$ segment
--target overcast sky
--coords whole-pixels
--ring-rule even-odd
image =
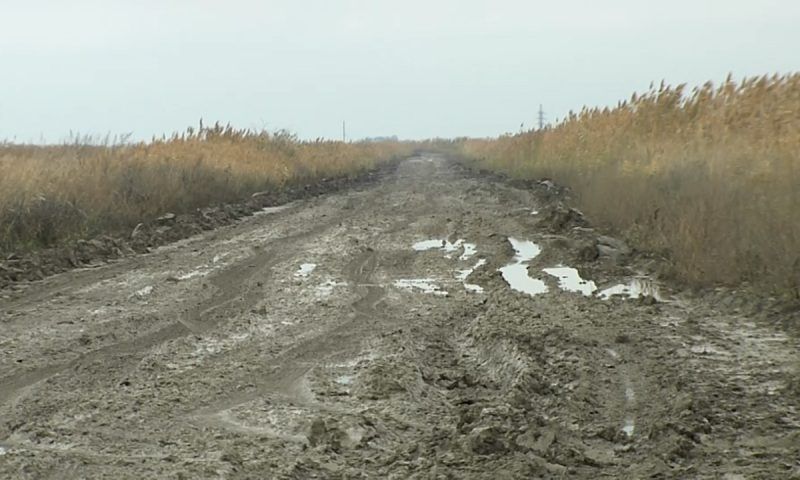
[[[694,84],[723,79],[729,71],[736,77],[800,70],[800,0],[679,0],[651,2],[640,0],[371,0],[216,1],[204,0],[0,0],[0,139],[61,141],[70,130],[94,134],[132,132],[137,139],[182,130],[202,117],[208,122],[218,120],[242,127],[292,130],[303,138],[341,137],[341,120],[347,120],[349,137],[397,135],[403,138],[492,136],[534,125],[540,102],[551,121],[585,105],[607,105],[646,89],[652,80]]]

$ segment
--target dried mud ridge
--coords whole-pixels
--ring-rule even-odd
[[[440,157],[422,156],[406,160],[364,188],[310,198],[107,265],[69,271],[28,285],[0,303],[0,478],[617,478],[790,478],[800,476],[800,433],[797,340],[780,333],[765,313],[723,304],[722,299],[687,297],[636,275],[654,265],[617,240],[597,234],[579,212],[563,206],[563,194],[548,184],[523,189],[470,175]],[[573,267],[599,291],[635,280],[647,295],[638,299],[585,295],[559,288],[565,280],[542,272],[558,265]],[[539,279],[548,291],[533,296],[511,289],[498,269],[519,260],[508,238],[535,243],[542,253],[525,261],[528,279]]]

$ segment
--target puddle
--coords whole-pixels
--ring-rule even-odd
[[[628,437],[632,437],[634,433],[635,429],[635,423],[633,419],[627,418],[629,419],[626,419],[623,427],[622,430]]]
[[[483,293],[484,289],[479,285],[466,283],[466,279],[477,269],[481,267],[488,262],[484,259],[479,259],[477,263],[473,267],[469,269],[459,270],[456,271],[456,279],[463,282],[466,290],[471,291],[477,293]]]
[[[477,253],[477,245],[472,243],[463,243],[463,254],[458,258],[461,260],[468,260]]]
[[[0,445],[0,456],[1,456],[5,455],[8,451],[4,446]]]
[[[395,287],[411,291],[420,290],[424,293],[434,294],[440,296],[446,296],[449,294],[445,291],[441,290],[439,286],[435,285],[435,280],[431,279],[401,279],[394,282]]]
[[[547,268],[543,270],[546,273],[559,279],[559,286],[562,290],[580,293],[586,296],[591,296],[597,289],[596,284],[592,281],[588,281],[581,278],[579,273],[576,269],[569,267],[557,267],[553,268]]]
[[[527,266],[528,262],[540,254],[541,250],[537,244],[529,241],[522,241],[509,237],[509,241],[516,252],[511,264],[499,269],[504,279],[509,285],[514,290],[531,295],[531,296],[548,292],[548,288],[542,280],[531,278],[528,273]]]
[[[345,385],[351,385],[354,378],[354,376],[350,375],[341,375],[334,380],[336,384]]]
[[[450,258],[450,254],[463,249],[463,254],[458,258],[461,260],[466,260],[473,256],[477,251],[477,246],[471,243],[467,243],[462,239],[457,240],[456,242],[452,243],[445,239],[432,239],[413,243],[412,248],[417,251],[440,250],[448,254],[446,257]]]
[[[644,296],[651,296],[659,301],[663,301],[658,288],[650,279],[644,278],[635,278],[628,284],[618,284],[603,290],[598,295],[604,299],[608,299],[616,295],[625,296],[630,299],[635,299]]]
[[[531,213],[531,215],[538,215],[540,212],[537,210],[532,210]]]
[[[458,270],[456,276],[457,280],[463,281],[467,279],[475,270],[481,267],[488,262],[484,259],[479,259],[475,266],[469,269],[462,270]]]
[[[456,279],[462,281],[466,280],[466,279],[473,271],[473,269],[466,269],[464,270],[457,270],[456,273]]]
[[[308,277],[315,269],[318,265],[311,263],[305,263],[300,266],[300,268],[296,271],[295,276],[302,277]]]
[[[440,249],[449,252],[455,251],[460,246],[459,242],[463,242],[461,239],[454,244],[442,239],[432,239],[419,242],[413,244],[412,248],[416,251],[425,251],[429,250]]]

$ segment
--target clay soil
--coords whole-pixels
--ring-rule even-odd
[[[572,266],[601,289],[642,276],[654,263],[616,241],[601,237],[579,213],[562,205],[556,187],[521,188],[468,173],[440,156],[419,156],[405,161],[373,183],[297,201],[155,249],[34,281],[12,282],[0,294],[0,478],[207,478],[350,479],[707,478],[711,479],[800,478],[800,394],[797,339],[784,334],[755,309],[680,292],[676,287],[647,281],[646,297],[605,299],[560,289],[559,280],[541,270],[560,265]],[[533,296],[511,289],[498,271],[515,256],[508,238],[536,242],[542,253],[528,263],[528,275],[545,281],[549,292]],[[411,246],[424,240],[443,240],[454,247],[416,250]],[[463,281],[458,275],[482,260],[486,260]]]

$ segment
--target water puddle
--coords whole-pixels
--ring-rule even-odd
[[[300,266],[300,268],[296,271],[295,276],[300,277],[307,277],[316,269],[317,265],[312,263],[305,263]]]
[[[463,254],[459,258],[459,260],[468,260],[477,253],[477,245],[472,243],[463,243]]]
[[[633,300],[644,296],[651,296],[659,301],[663,301],[658,288],[650,279],[644,278],[635,278],[628,284],[618,284],[603,290],[598,295],[604,299],[608,299],[616,295],[623,296]]]
[[[452,258],[456,252],[461,251],[461,255],[458,258],[459,261],[466,261],[473,257],[477,254],[477,244],[466,242],[463,238],[453,242],[443,239],[431,239],[413,243],[412,248],[417,251],[439,250],[445,252],[445,258]],[[447,292],[442,290],[437,286],[433,284],[431,279],[403,279],[395,282],[395,286],[409,290],[421,290],[425,293],[432,293],[436,295],[447,295]],[[479,268],[487,263],[485,259],[480,259],[474,267],[462,270],[456,270],[455,275],[456,279],[464,283],[464,287],[468,291],[479,293],[484,291],[482,287],[478,285],[466,283],[466,279],[473,273],[475,269]]]
[[[623,428],[622,426],[622,430],[628,437],[632,437],[634,433],[635,429],[635,423],[633,419],[628,418],[629,419],[626,419]]]
[[[478,293],[483,293],[484,289],[480,285],[472,284],[467,283],[466,280],[475,270],[485,265],[488,262],[484,259],[479,259],[477,263],[472,268],[461,270],[456,271],[456,279],[464,283],[464,286],[467,291]]]
[[[445,291],[441,290],[439,286],[435,284],[435,280],[429,278],[427,279],[402,279],[394,281],[394,286],[401,289],[412,291],[418,290],[424,293],[433,294],[439,296],[446,296],[449,294]]]
[[[432,239],[413,243],[412,248],[416,251],[440,250],[446,253],[446,257],[449,258],[451,254],[463,249],[463,254],[458,258],[461,260],[466,260],[473,256],[477,252],[475,244],[469,243],[465,243],[465,240],[460,239],[455,242],[450,242],[445,239]]]
[[[354,377],[353,375],[340,375],[333,381],[336,383],[342,385],[351,385],[353,381]]]
[[[559,279],[559,286],[562,290],[581,293],[585,296],[591,296],[597,289],[596,285],[593,281],[589,281],[582,279],[579,273],[576,269],[569,267],[557,267],[553,268],[547,268],[543,270],[546,273]]]
[[[0,456],[1,456],[5,455],[8,451],[4,446],[0,445]]]
[[[509,285],[514,290],[531,295],[531,296],[548,292],[548,288],[542,280],[531,278],[528,273],[528,262],[540,254],[542,249],[536,244],[529,241],[522,241],[509,237],[509,241],[514,249],[516,253],[512,260],[512,263],[499,269],[504,279]]]
[[[442,239],[432,239],[413,243],[412,248],[416,251],[441,250],[448,252],[456,251],[463,241],[464,240],[460,240],[455,243],[450,243],[449,241]]]

